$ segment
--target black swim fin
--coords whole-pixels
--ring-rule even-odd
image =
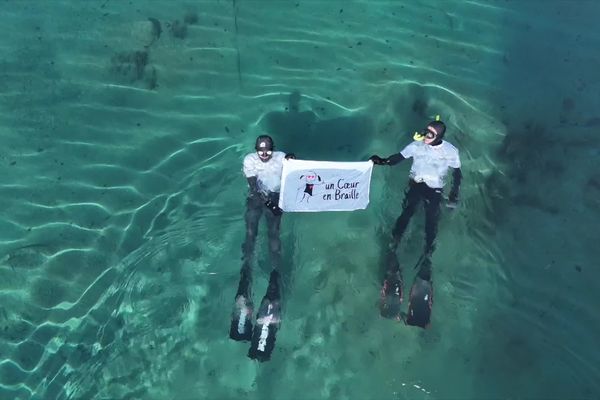
[[[262,300],[257,316],[257,318],[251,340],[251,345],[248,353],[248,357],[257,360],[261,362],[268,361],[275,346],[276,334],[279,328],[281,321],[281,312],[279,282],[279,274],[275,269],[271,274],[269,284],[266,295]]]
[[[381,290],[380,305],[380,315],[385,318],[400,320],[401,316],[401,312],[400,308],[403,301],[403,282],[400,267],[394,252],[389,252],[386,256],[386,276],[384,279]]]
[[[271,301],[266,296],[263,300],[257,316],[257,320],[251,340],[251,345],[248,353],[248,357],[263,362],[268,361],[275,346],[276,336],[281,320],[281,313],[279,301]]]
[[[252,300],[240,294],[236,299],[232,316],[229,335],[231,339],[238,341],[250,341],[252,336],[252,319],[253,307]]]
[[[229,335],[231,339],[238,341],[250,341],[252,334],[252,322],[253,306],[251,292],[251,271],[249,263],[244,263],[241,272],[240,280],[233,310]]]
[[[421,277],[417,276],[411,288],[409,299],[408,313],[406,316],[406,324],[408,325],[426,328],[429,326],[433,301],[433,287],[431,281],[422,279]]]

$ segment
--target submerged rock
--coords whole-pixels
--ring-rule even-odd
[[[160,37],[162,32],[162,28],[160,23],[157,19],[153,18],[149,18],[145,21],[139,21],[135,22],[131,25],[130,32],[131,38],[133,39],[135,47],[139,46],[147,48],[154,44]]]
[[[187,24],[182,22],[178,20],[175,20],[170,26],[170,30],[173,37],[180,39],[184,39],[187,35]]]
[[[149,56],[147,51],[133,51],[129,52],[124,52],[118,53],[111,58],[111,71],[116,74],[125,81],[132,83],[144,78],[145,70],[148,63]]]
[[[118,53],[111,58],[111,72],[119,82],[130,84],[137,83],[142,83],[147,88],[152,90],[158,86],[157,79],[157,72],[154,66],[149,65],[149,52],[145,50],[143,51],[134,51]]]
[[[155,18],[149,17],[148,19],[152,24],[152,33],[155,40],[159,39],[162,32],[162,28],[160,22]]]
[[[195,11],[190,11],[186,12],[183,19],[185,24],[193,25],[194,24],[198,23],[199,20],[198,15]]]

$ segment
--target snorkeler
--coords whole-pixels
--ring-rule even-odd
[[[429,324],[433,293],[431,281],[431,257],[435,247],[435,241],[440,214],[440,207],[445,179],[448,169],[452,169],[453,183],[448,198],[447,207],[453,209],[457,207],[462,176],[459,152],[451,143],[443,140],[446,129],[445,124],[438,118],[427,125],[423,132],[414,134],[415,141],[406,146],[402,151],[387,158],[382,158],[377,155],[370,156],[370,160],[377,165],[395,165],[408,158],[413,158],[408,186],[405,192],[402,212],[396,222],[392,232],[392,239],[386,257],[386,273],[381,292],[381,315],[388,318],[400,319],[400,305],[402,301],[402,278],[401,269],[396,256],[396,250],[412,216],[420,202],[424,202],[425,214],[425,248],[418,264],[420,268],[410,293],[407,324],[425,327]]]
[[[245,241],[242,246],[242,265],[240,277],[230,329],[230,338],[240,341],[251,341],[251,346],[248,354],[249,358],[265,361],[269,359],[275,343],[275,335],[280,323],[280,303],[279,274],[281,262],[280,226],[282,211],[278,206],[281,177],[284,159],[295,158],[294,154],[287,154],[274,150],[273,139],[265,134],[256,138],[255,151],[245,156],[243,163],[243,172],[248,181],[249,189],[247,196],[245,217],[246,229]],[[272,269],[266,294],[262,301],[257,315],[256,326],[252,330],[252,317],[253,307],[251,290],[252,276],[252,262],[258,229],[258,224],[265,208],[270,211],[265,213],[268,230],[268,240]]]

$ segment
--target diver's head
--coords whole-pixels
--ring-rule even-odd
[[[274,147],[273,139],[267,135],[262,135],[256,138],[255,148],[259,157],[261,161],[266,162],[271,159]]]
[[[426,128],[424,132],[425,136],[423,140],[425,144],[435,146],[441,143],[444,136],[446,130],[446,126],[441,120],[436,120],[429,123]]]

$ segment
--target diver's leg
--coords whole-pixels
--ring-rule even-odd
[[[420,260],[419,271],[410,290],[408,310],[405,321],[407,325],[418,326],[424,328],[428,327],[430,322],[433,300],[433,288],[431,280],[432,268],[431,258],[435,245],[435,240],[439,218],[442,193],[442,189],[432,189],[423,184],[421,191],[421,195],[424,199],[425,215],[425,250],[423,255]]]
[[[271,263],[273,268],[269,278],[269,282],[266,293],[261,302],[257,315],[256,322],[251,339],[251,345],[248,353],[248,357],[260,361],[265,361],[269,360],[275,345],[276,337],[281,321],[281,306],[280,301],[281,297],[280,284],[281,250],[280,231],[281,215],[276,215],[267,211],[266,216],[268,228],[268,234],[270,255]],[[272,202],[278,203],[278,196],[273,194]]]
[[[252,267],[250,262],[243,262],[240,272],[240,278],[236,294],[236,298],[239,296],[243,296],[251,300],[252,273]]]
[[[420,262],[418,274],[414,281],[410,291],[409,300],[409,308],[406,319],[407,324],[424,328],[428,328],[431,318],[433,301],[432,270],[432,265],[431,256],[435,247],[435,240],[440,213],[440,207],[442,195],[441,189],[434,189],[428,188],[424,191],[425,203],[425,250]]]
[[[402,213],[396,222],[392,235],[392,241],[387,249],[385,249],[385,275],[380,293],[380,314],[384,317],[399,320],[401,315],[400,309],[403,299],[403,281],[401,268],[396,255],[396,251],[397,247],[410,219],[414,213],[417,205],[420,199],[420,186],[410,179],[403,203],[403,209]]]
[[[281,322],[281,305],[280,278],[278,269],[273,269],[270,275],[268,287],[266,293],[261,302],[258,312],[255,326],[251,338],[251,345],[248,353],[248,357],[262,362],[270,359],[273,350],[275,346],[276,336],[278,330]]]
[[[431,257],[435,248],[435,243],[440,215],[442,195],[442,189],[435,189],[427,188],[426,192],[424,205],[425,209],[425,247],[424,252],[425,256]]]
[[[265,297],[271,301],[278,301],[281,299],[280,282],[280,273],[277,269],[273,269],[269,277],[269,282],[265,296]]]
[[[231,318],[230,331],[229,335],[231,339],[238,341],[247,341],[251,340],[252,332],[252,328],[253,304],[251,291],[252,283],[252,276],[251,263],[245,260],[240,271],[240,277],[233,310]]]
[[[275,215],[270,212],[266,213],[266,217],[268,229],[268,234],[270,257],[271,264],[273,269],[279,270],[281,266],[282,259],[280,233],[281,215]]]
[[[256,242],[258,230],[258,224],[264,208],[263,201],[255,197],[249,198],[247,199],[245,216],[246,232],[245,240],[242,246],[242,260],[245,262],[251,263]]]
[[[442,190],[428,188],[426,191],[424,207],[425,207],[425,245],[422,262],[420,266],[418,275],[425,280],[431,280],[431,257],[435,249],[438,224],[439,224],[442,195]]]
[[[252,335],[252,322],[253,306],[251,289],[252,283],[252,259],[258,228],[258,223],[263,210],[263,203],[254,198],[247,198],[245,218],[246,228],[246,236],[244,244],[242,246],[242,266],[240,272],[240,277],[233,310],[230,328],[230,338],[239,341],[250,340]]]
[[[420,193],[420,184],[418,184],[411,179],[405,192],[405,196],[403,202],[403,209],[401,214],[396,221],[395,225],[392,232],[392,242],[390,246],[391,251],[395,251],[398,246],[411,218],[415,211],[421,196]]]

